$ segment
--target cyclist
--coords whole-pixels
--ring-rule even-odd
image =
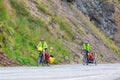
[[[88,53],[90,49],[90,45],[87,40],[84,44],[83,42],[83,48],[82,48],[84,53],[85,53],[87,60],[88,63]]]
[[[40,62],[38,63],[41,63],[44,59],[45,61],[45,51],[46,51],[48,46],[46,42],[46,40],[45,42],[43,38],[42,37],[38,45],[37,46],[39,53],[38,59],[39,58],[40,58]]]
[[[50,64],[54,63],[55,58],[54,58],[53,54],[55,54],[53,52],[54,48],[52,47],[50,47],[49,54],[50,52],[50,57],[48,63]]]
[[[55,48],[51,47],[50,48],[49,52],[51,57],[53,57],[53,49]]]

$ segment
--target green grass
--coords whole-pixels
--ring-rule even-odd
[[[13,6],[16,11],[16,14],[19,16],[27,16],[31,14],[27,11],[25,4],[26,3],[22,3],[24,2],[20,0],[15,1],[17,0],[10,0],[10,2],[12,6],[12,8]]]
[[[98,54],[102,59],[104,56],[102,52],[98,52]]]
[[[78,33],[83,34],[84,34],[85,36],[86,32],[82,31],[81,26],[77,26],[77,29]]]
[[[65,47],[62,42],[62,41],[57,40],[59,39],[54,40],[56,39],[52,39],[48,41],[50,47],[51,45],[54,49],[53,53],[51,54],[54,55],[54,56],[56,59],[55,63],[58,63],[59,62],[60,64],[62,59],[61,58],[65,57],[63,58],[68,57],[72,56],[68,53],[70,53]]]
[[[31,16],[31,15],[26,7],[26,6],[23,0],[10,0],[10,4],[13,6],[11,6],[14,11],[13,10],[13,15],[15,15],[16,16],[12,19],[8,19],[11,17],[7,15],[7,12],[9,12],[5,10],[2,3],[5,1],[0,1],[0,24],[2,24],[2,27],[0,29],[0,45],[2,45],[2,51],[15,61],[21,63],[19,64],[28,65],[36,65],[36,59],[38,55],[38,53],[36,47],[39,42],[40,38],[43,37],[46,41],[47,42],[49,47],[51,46],[54,47],[54,50],[52,54],[54,55],[56,59],[55,62],[57,64],[61,62],[62,58],[67,56],[68,57],[70,56],[69,52],[64,46],[60,40],[54,38],[51,32],[49,31],[48,31],[46,23],[39,18],[35,18]],[[46,8],[41,9],[39,10],[46,13],[46,14],[51,14],[51,12],[49,13],[49,12],[46,6],[44,5],[41,6]],[[62,21],[61,26],[62,24],[61,29],[64,27],[65,27],[69,26],[67,25],[63,22]],[[64,28],[66,29],[68,28]],[[6,40],[3,40],[4,39]]]
[[[118,0],[119,2],[120,4],[120,0]]]
[[[52,16],[51,21],[54,23],[58,23],[60,27],[61,30],[63,31],[65,39],[69,40],[70,42],[72,40],[74,35],[70,27],[69,28],[70,25],[64,20],[66,19],[63,19],[58,16],[54,17],[56,16]]]
[[[8,20],[8,17],[6,12],[5,11],[5,6],[3,4],[3,0],[0,0],[0,21],[4,21]]]

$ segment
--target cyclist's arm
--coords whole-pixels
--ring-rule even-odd
[[[38,43],[37,48],[40,46],[40,41],[39,44]]]

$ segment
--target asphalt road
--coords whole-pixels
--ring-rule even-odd
[[[0,70],[0,80],[120,80],[120,64],[99,64],[96,66],[92,64],[88,65],[89,66],[84,66],[80,64],[77,64],[73,65],[52,65],[48,67],[40,67],[42,66],[38,67],[1,67]]]

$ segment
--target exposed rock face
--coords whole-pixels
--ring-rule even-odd
[[[113,18],[112,17],[112,16],[115,11],[115,9],[114,4],[113,4],[109,2],[105,2],[98,0],[76,0],[75,3],[76,3],[76,7],[84,14],[88,16],[90,19],[90,21],[94,21],[97,26],[105,33],[105,35],[112,39],[114,38],[115,30],[115,22]]]

